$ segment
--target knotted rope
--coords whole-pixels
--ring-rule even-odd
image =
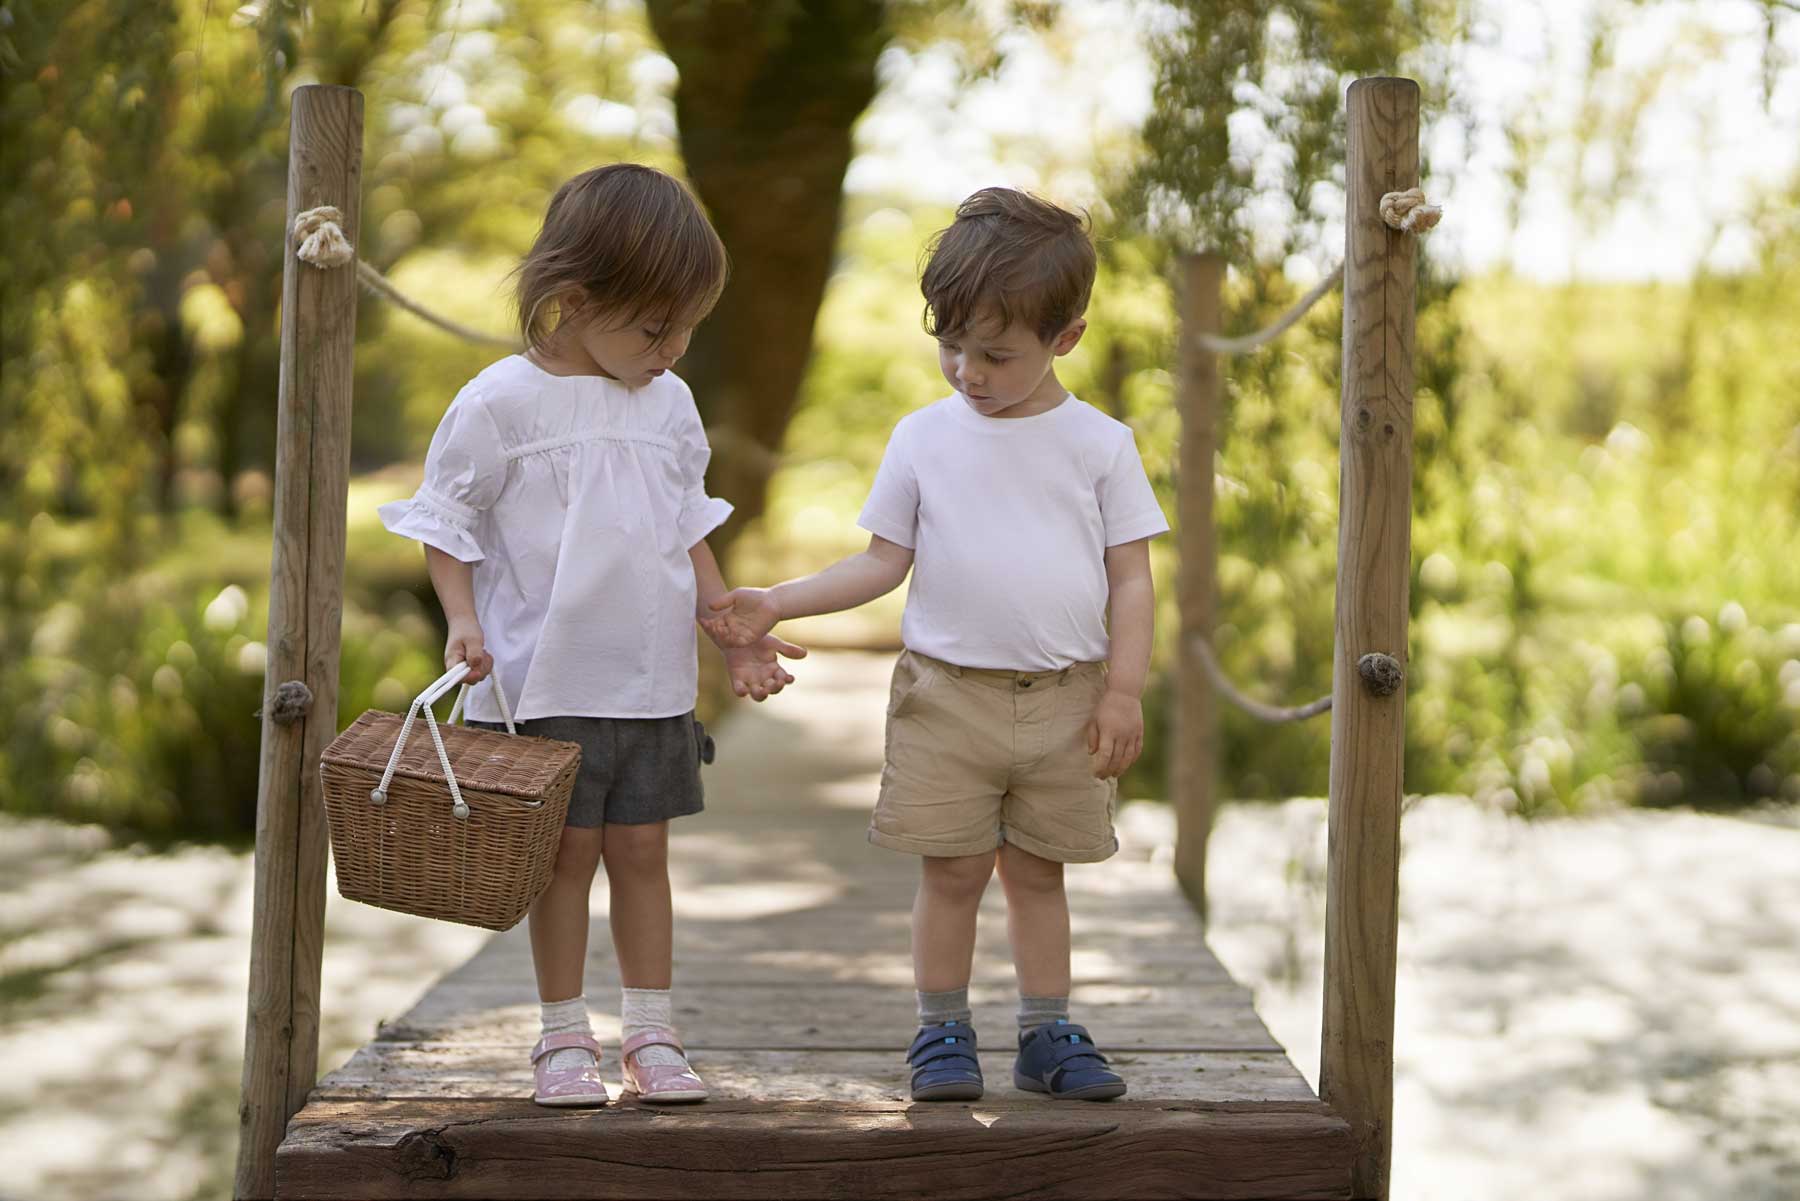
[[[335,268],[355,260],[358,282],[419,318],[467,341],[500,346],[516,350],[522,345],[513,339],[472,329],[432,312],[402,293],[375,268],[355,257],[355,250],[341,229],[342,213],[334,206],[319,206],[296,215],[293,231],[297,255],[301,260],[321,269]]]
[[[1195,335],[1202,348],[1217,354],[1240,354],[1259,348],[1288,330],[1326,294],[1341,283],[1344,265],[1341,261],[1293,306],[1268,327],[1245,335],[1230,337],[1207,333]],[[1402,191],[1386,193],[1380,199],[1378,208],[1384,223],[1397,231],[1422,235],[1434,228],[1442,219],[1442,207],[1428,203],[1421,188],[1415,187]]]

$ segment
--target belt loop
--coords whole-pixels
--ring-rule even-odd
[[[938,661],[939,665],[953,678],[961,679],[963,673],[963,669],[960,665],[944,661]]]
[[[1058,677],[1058,687],[1065,686],[1074,667],[1066,667],[1059,672]]]

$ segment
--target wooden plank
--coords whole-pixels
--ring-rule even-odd
[[[1366,653],[1384,653],[1406,666],[1410,540],[1415,246],[1413,237],[1388,228],[1378,212],[1381,195],[1417,185],[1419,89],[1411,79],[1380,78],[1355,81],[1347,93],[1346,224],[1340,453],[1340,528],[1332,719],[1321,1089],[1324,1099],[1349,1120],[1357,1137],[1356,1197],[1386,1198],[1389,1175],[1400,800],[1402,788],[1404,687],[1388,696],[1375,696],[1359,676],[1358,661]]]
[[[1193,640],[1212,638],[1216,607],[1216,553],[1213,508],[1220,384],[1218,356],[1201,345],[1200,335],[1221,332],[1221,293],[1225,267],[1222,255],[1208,253],[1184,256],[1184,287],[1180,344],[1179,545],[1177,669],[1169,784],[1178,824],[1173,871],[1184,892],[1204,920],[1206,913],[1205,869],[1208,839],[1214,818],[1216,770],[1216,716],[1213,690]]]
[[[1301,1201],[1349,1196],[1345,1162],[1349,1133],[1344,1121],[1321,1111],[1242,1113],[1160,1104],[910,1105],[848,1107],[830,1102],[769,1108],[715,1105],[677,1112],[634,1106],[554,1113],[524,1102],[315,1102],[293,1123],[278,1164],[282,1196],[296,1198],[586,1198],[887,1199],[1167,1197]]]
[[[304,1102],[317,1070],[326,839],[315,763],[336,730],[339,637],[346,528],[353,343],[357,290],[353,268],[318,269],[300,262],[284,239],[273,551],[258,797],[252,943],[235,1192],[238,1197],[269,1197],[274,1190],[274,1152],[287,1120]],[[308,84],[292,95],[286,230],[301,210],[334,205],[352,242],[359,234],[362,96],[351,88]],[[310,711],[298,721],[281,725],[272,717],[275,688],[289,680],[302,680],[313,694]]]
[[[789,981],[695,986],[684,982],[675,993],[676,1018],[688,1046],[696,1048],[820,1048],[881,1050],[909,1040],[917,1023],[912,990],[856,983],[827,984]],[[1250,1004],[1248,991],[1232,982],[1201,986],[1093,985],[1076,994],[1073,1013],[1091,1028],[1104,1048],[1280,1049]],[[536,1036],[537,1000],[529,977],[436,989],[403,1017],[383,1026],[378,1036],[389,1041],[437,1041],[527,1046]],[[1015,989],[991,985],[971,990],[978,1026],[998,1037],[1014,1028]],[[589,1007],[598,1033],[610,1037],[617,1026],[617,988],[604,988],[589,977]]]
[[[319,1083],[312,1100],[517,1099],[530,1096],[533,1080],[523,1044],[407,1043],[376,1042],[366,1046]],[[900,1047],[878,1051],[758,1050],[694,1050],[693,1060],[714,1093],[708,1108],[735,1102],[812,1102],[829,1097],[834,1103],[905,1102],[908,1073]],[[1125,1051],[1108,1054],[1128,1080],[1135,1097],[1202,1107],[1285,1110],[1299,1107],[1322,1111],[1322,1105],[1290,1061],[1280,1052],[1215,1052]],[[981,1053],[989,1093],[980,1105],[1043,1105],[1043,1099],[1011,1087],[1012,1054],[1002,1048]],[[608,1050],[605,1071],[611,1077],[614,1099],[619,1097],[616,1054]]]

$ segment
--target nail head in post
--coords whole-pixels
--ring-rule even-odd
[[[278,685],[269,708],[269,714],[276,723],[283,725],[291,724],[304,718],[310,710],[314,696],[305,683],[299,680],[289,680]]]
[[[1377,696],[1389,696],[1398,690],[1404,678],[1404,673],[1397,659],[1384,653],[1374,652],[1362,656],[1357,663],[1359,675],[1369,692]]]

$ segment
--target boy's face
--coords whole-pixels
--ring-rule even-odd
[[[991,317],[978,316],[965,330],[939,338],[939,365],[946,380],[976,411],[987,417],[1028,417],[1055,407],[1066,394],[1052,369],[1054,359],[1071,351],[1087,327],[1084,319],[1078,318],[1045,345],[1032,327],[1016,320],[1002,329]]]

